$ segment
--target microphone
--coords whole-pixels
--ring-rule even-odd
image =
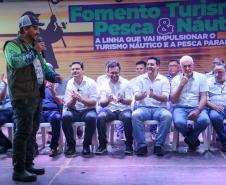
[[[38,42],[44,42],[42,37],[40,36],[38,36],[36,40],[36,42],[40,43]],[[45,54],[43,49],[41,52],[42,57],[45,58]]]

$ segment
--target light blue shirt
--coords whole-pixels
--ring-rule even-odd
[[[44,79],[44,77],[42,69],[41,63],[38,57],[35,59],[34,58],[33,64],[35,69],[37,80],[40,87],[43,83]]]
[[[3,101],[2,101],[0,106],[0,110],[5,110],[13,108],[12,107],[11,102],[9,96],[8,87],[6,93],[6,94],[4,98],[3,97]],[[1,94],[3,90],[5,86],[5,84],[3,82],[0,82],[0,92]]]
[[[221,105],[225,107],[226,107],[226,81],[222,84],[221,84],[217,82],[216,83],[215,77],[211,77],[213,78],[208,79],[208,84],[209,88],[208,95],[208,100],[214,103],[214,104]]]
[[[193,72],[193,76],[190,78],[189,79],[187,83],[184,87],[182,91],[178,101],[175,105],[177,107],[192,107],[190,108],[196,107],[199,105],[200,97],[200,93],[202,92],[206,92],[208,91],[208,87],[207,82],[205,75],[197,72]],[[175,93],[178,88],[182,78],[183,78],[183,74],[178,74],[180,75],[175,76],[172,81],[171,84],[171,93]]]

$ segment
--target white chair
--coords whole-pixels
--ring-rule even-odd
[[[149,129],[151,125],[157,125],[157,127],[158,127],[160,123],[156,120],[146,120],[144,123],[145,127],[148,133],[149,131],[150,133]],[[170,142],[169,135],[168,133],[165,143],[166,143],[168,146]],[[151,136],[150,139],[152,139]]]
[[[107,126],[107,138],[109,138],[109,141],[111,142],[109,142],[111,145],[114,144],[114,131],[116,126],[122,123],[120,120],[116,120],[109,122]],[[146,128],[149,127],[151,125],[155,125],[159,126],[159,122],[156,120],[147,120],[144,122],[144,126],[146,129],[144,130],[148,130],[149,133],[149,129]],[[166,144],[169,144],[169,133],[166,140]]]
[[[115,129],[117,126],[122,124],[123,123],[119,120],[114,120],[112,121],[107,123],[107,134],[106,132],[107,138],[108,140],[111,145],[115,144],[114,143],[114,135]]]
[[[3,123],[5,124],[1,127],[4,128],[4,127],[7,128],[8,133],[8,137],[11,141],[12,143],[13,139],[13,133],[14,123]]]
[[[178,130],[174,128],[173,134],[173,138],[172,149],[173,151],[177,151],[177,149],[179,142],[179,132]],[[208,151],[209,149],[209,143],[206,133],[205,129],[202,133],[204,147],[205,151]],[[189,120],[187,120],[191,123],[189,124],[194,124],[194,122]]]
[[[75,141],[76,144],[77,136],[77,131],[78,127],[81,127],[79,126],[84,127],[85,127],[85,122],[73,122],[72,125],[74,133],[74,137]],[[94,148],[97,148],[98,144],[97,143],[97,134],[96,129],[95,131],[92,138],[92,143],[91,148],[92,146],[92,150],[93,152]]]
[[[51,124],[48,122],[42,122],[44,123],[40,123],[40,126],[42,138],[42,147],[44,148],[46,144],[47,136],[46,138],[47,133],[47,129],[51,128]],[[62,128],[60,132],[59,145],[59,151],[63,151],[63,137]]]

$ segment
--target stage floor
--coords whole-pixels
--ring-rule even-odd
[[[40,151],[40,153],[35,160],[35,164],[40,167],[45,167],[46,171],[46,175],[39,176],[37,181],[29,184],[45,185],[151,185],[149,184],[158,185],[214,185],[212,184],[222,185],[226,184],[225,172],[226,166],[226,154],[215,148],[208,152],[204,152],[202,144],[197,152],[188,152],[182,141],[180,144],[181,146],[178,152],[168,152],[162,157],[158,157],[153,154],[153,143],[149,143],[148,146],[149,154],[145,157],[129,156],[125,156],[123,152],[124,148],[123,141],[119,140],[115,144],[114,146],[108,146],[109,151],[107,155],[103,156],[97,156],[93,154],[89,157],[83,157],[81,154],[82,147],[80,142],[76,149],[78,154],[72,158],[66,158],[63,153],[54,158],[51,158],[47,155],[48,147]],[[29,183],[18,183],[11,180],[12,169],[11,160],[11,153],[9,150],[8,154],[0,155],[0,185],[28,184]]]

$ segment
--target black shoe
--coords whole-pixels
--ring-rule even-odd
[[[106,146],[102,146],[100,145],[95,153],[97,155],[103,155],[107,153],[107,149]]]
[[[137,152],[136,150],[136,155],[140,156],[144,156],[147,155],[148,151],[147,150],[147,146],[142,147],[138,148]]]
[[[37,176],[33,174],[30,174],[26,171],[18,172],[14,171],[12,177],[12,179],[16,181],[29,182],[35,181],[37,180]]]
[[[30,173],[37,175],[41,175],[45,174],[45,169],[43,168],[34,168],[34,166],[32,165],[28,167],[26,167],[26,170]]]
[[[0,154],[3,154],[7,152],[7,148],[5,147],[1,147],[0,150]]]
[[[195,143],[195,144],[190,143],[190,141],[186,138],[185,137],[184,142],[188,145],[189,149],[189,150],[196,151],[197,147],[200,145],[200,141],[198,138]]]
[[[75,148],[73,147],[74,148],[70,147],[63,153],[67,156],[71,156],[75,155]]]
[[[8,143],[8,144],[0,148],[0,154],[6,153],[8,149],[11,149],[12,148],[12,144],[10,143]]]
[[[164,155],[164,151],[161,146],[154,146],[154,154],[156,154],[158,156],[163,156]]]
[[[226,143],[224,143],[223,145],[222,143],[222,146],[221,150],[222,152],[226,152]]]
[[[87,147],[83,146],[82,154],[85,155],[90,155],[90,147],[89,146]]]
[[[126,155],[132,155],[133,153],[133,147],[131,146],[126,146],[126,148],[124,152]]]
[[[49,152],[49,157],[54,157],[58,155],[58,150],[56,149],[51,149],[50,154]]]

